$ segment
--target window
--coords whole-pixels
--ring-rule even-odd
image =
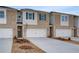
[[[33,13],[29,13],[29,19],[33,19]]]
[[[0,18],[4,18],[4,11],[0,11]]]
[[[28,12],[26,12],[26,19],[28,19]]]
[[[68,16],[64,15],[60,17],[62,17],[61,20],[62,18],[62,22],[67,22],[68,20]]]
[[[39,14],[39,20],[45,21],[46,19],[46,14]]]
[[[68,26],[69,22],[69,16],[67,15],[61,15],[61,25]]]
[[[34,20],[34,13],[30,13],[26,12],[26,19],[29,20],[27,19],[31,20]]]

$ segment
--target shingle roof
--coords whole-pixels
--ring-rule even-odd
[[[17,10],[17,9],[10,7],[4,6],[0,6],[0,8],[12,9]]]
[[[55,13],[66,14],[75,16],[79,16],[79,15],[69,13],[61,12],[53,12],[55,11],[49,13]]]
[[[39,12],[44,12],[49,13],[47,11],[43,11],[31,9],[27,8],[29,9],[24,8],[26,9],[20,9],[23,10],[27,10]]]

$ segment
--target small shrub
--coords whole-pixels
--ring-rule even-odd
[[[68,40],[71,40],[71,38],[68,38]]]
[[[15,37],[14,35],[13,39],[17,39],[16,35]]]

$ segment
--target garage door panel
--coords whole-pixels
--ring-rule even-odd
[[[12,38],[13,36],[12,29],[1,29],[0,27],[0,38]]]
[[[71,29],[56,29],[56,37],[71,37]]]
[[[47,37],[47,30],[45,29],[26,29],[26,37]]]

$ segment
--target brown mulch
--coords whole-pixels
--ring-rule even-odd
[[[13,40],[12,53],[44,53],[46,52],[42,50],[29,41],[25,39],[15,39]]]
[[[79,42],[73,40],[69,38],[70,39],[59,38],[55,38],[55,39],[63,41],[69,43],[77,45],[79,45]]]
[[[71,43],[77,45],[79,45],[79,42],[71,40],[70,41],[66,41],[66,42]]]

